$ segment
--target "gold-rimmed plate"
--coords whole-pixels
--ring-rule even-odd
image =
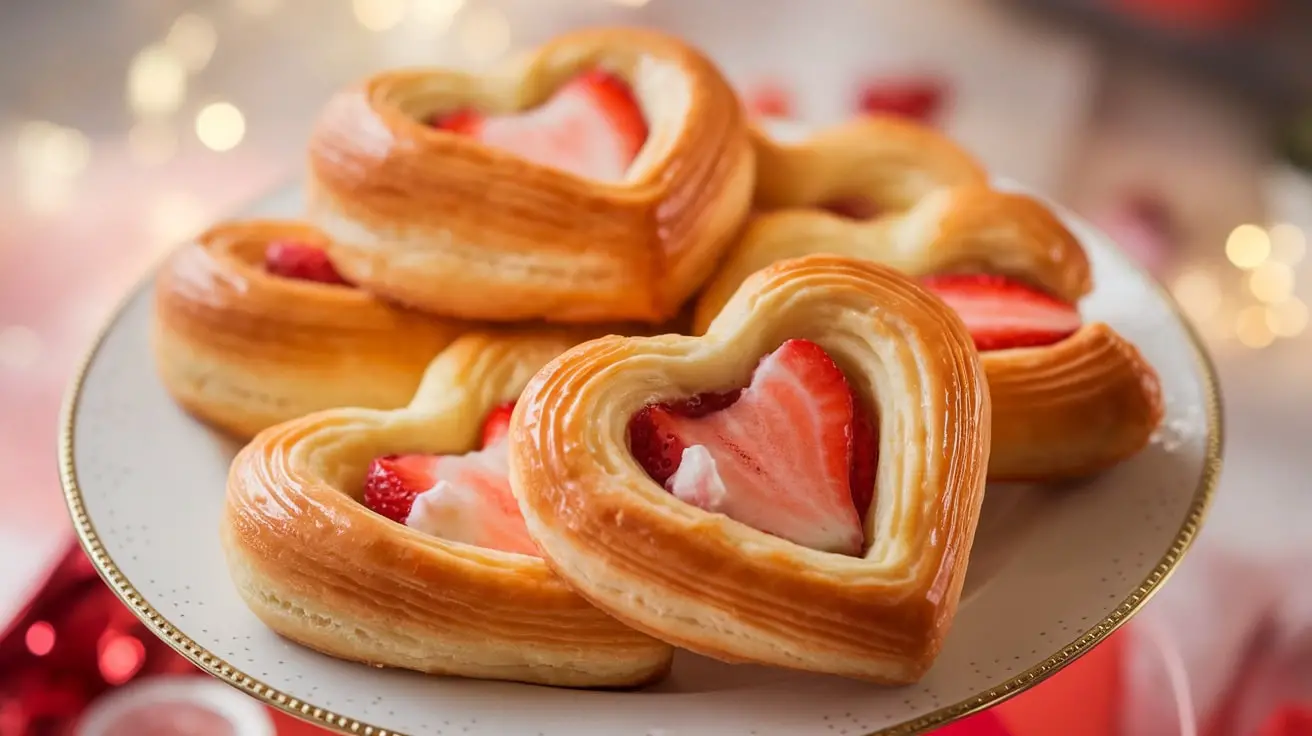
[[[1175,567],[1198,530],[1219,471],[1220,411],[1215,376],[1201,347],[1165,294],[1085,222],[1066,217],[1089,251],[1098,288],[1081,306],[1086,317],[1106,321],[1139,346],[1161,375],[1167,416],[1147,450],[1116,469],[1081,484],[1063,488],[995,487],[988,494],[958,620],[933,671],[918,685],[896,689],[759,667],[725,665],[691,655],[678,656],[670,678],[641,692],[588,692],[421,676],[336,661],[275,637],[246,609],[228,580],[217,533],[226,473],[235,445],[201,426],[175,407],[155,377],[148,341],[151,305],[147,283],[129,298],[97,342],[68,396],[60,441],[61,480],[79,537],[106,580],[154,631],[207,671],[273,705],[342,732],[376,734],[643,734],[673,736],[708,733],[795,734],[918,734],[1022,692],[1093,646],[1135,613]],[[294,214],[297,191],[263,202],[258,214]]]

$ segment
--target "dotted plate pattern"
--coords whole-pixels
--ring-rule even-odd
[[[169,399],[155,377],[148,339],[151,303],[148,282],[134,291],[100,335],[65,398],[59,447],[62,488],[80,541],[106,582],[151,630],[208,673],[270,705],[342,734],[459,736],[485,734],[685,736],[703,733],[916,735],[1001,702],[1037,684],[1104,639],[1136,613],[1174,570],[1200,528],[1219,475],[1221,451],[1220,397],[1213,365],[1168,295],[1087,224],[1061,212],[1089,252],[1098,288],[1081,306],[1086,317],[1107,321],[1138,345],[1162,377],[1167,416],[1153,443],[1140,456],[1092,480],[1063,488],[990,485],[960,612],[936,666],[919,685],[896,689],[762,667],[728,665],[680,652],[669,679],[640,693],[578,691],[424,676],[339,662],[273,636],[243,605],[228,580],[217,532],[228,463],[237,446],[186,417]],[[284,215],[298,211],[296,188],[263,201],[252,214]]]

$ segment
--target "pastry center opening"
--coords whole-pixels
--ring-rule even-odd
[[[845,219],[857,221],[866,221],[874,219],[885,212],[872,197],[854,194],[841,196],[827,200],[815,205],[816,208]]]
[[[292,240],[272,241],[266,246],[264,256],[264,266],[267,273],[294,280],[308,281],[331,285],[352,286],[336,269],[325,250],[317,246]]]
[[[416,454],[383,456],[372,461],[366,477],[363,504],[378,514],[428,534],[452,541],[519,554],[541,556],[530,536],[511,490],[508,475],[508,429],[515,402],[509,402],[495,409],[485,421],[480,449],[459,455]]]
[[[630,420],[628,430],[630,450],[649,476],[680,500],[712,513],[719,513],[751,527],[813,549],[849,555],[860,555],[865,547],[864,519],[873,499],[878,448],[874,421],[835,362],[817,343],[794,338],[761,359],[746,388],[651,404],[638,411]]]
[[[1006,276],[976,273],[936,275],[922,279],[922,284],[946,303],[962,318],[973,339],[977,349],[982,352],[1052,345],[1074,334],[1082,326],[1082,318],[1076,306],[1020,281]]]
[[[591,70],[578,75],[562,87],[546,102],[535,108],[507,115],[486,115],[475,109],[462,109],[434,116],[428,122],[435,128],[474,138],[486,145],[509,152],[533,163],[562,170],[572,174],[602,181],[621,182],[648,137],[646,120],[630,86],[617,76],[601,70]]]

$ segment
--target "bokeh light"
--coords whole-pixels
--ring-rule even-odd
[[[127,99],[132,112],[142,116],[171,114],[180,108],[185,97],[187,80],[187,72],[182,62],[169,48],[162,46],[149,46],[136,54],[129,66],[127,78]]]
[[[40,657],[47,655],[53,650],[56,642],[56,631],[50,623],[45,621],[37,621],[30,625],[25,633],[24,642],[29,652],[35,656]]]
[[[421,25],[430,30],[446,29],[464,5],[464,0],[413,0],[410,9],[410,17],[417,25]]]
[[[203,107],[196,117],[195,126],[196,135],[206,147],[218,152],[228,151],[236,147],[243,139],[246,129],[244,116],[238,108],[228,102],[216,102]]]
[[[1293,269],[1286,264],[1274,261],[1268,261],[1258,266],[1251,271],[1248,278],[1249,289],[1258,300],[1268,303],[1274,303],[1284,301],[1292,295],[1295,281],[1295,275]]]
[[[1263,348],[1271,344],[1275,340],[1275,335],[1268,325],[1266,308],[1259,306],[1251,306],[1239,311],[1236,322],[1235,334],[1241,343],[1250,348]]]
[[[405,0],[352,0],[352,9],[358,23],[366,29],[377,32],[385,31],[395,27],[404,19],[407,10]]]
[[[191,13],[185,13],[177,18],[172,25],[165,39],[165,46],[180,60],[187,70],[194,72],[200,71],[208,64],[214,53],[217,42],[217,32],[212,22],[201,16]]]
[[[145,648],[142,642],[134,637],[111,630],[104,633],[100,640],[98,663],[101,675],[109,685],[118,685],[128,681],[140,670],[145,661]]]
[[[1290,265],[1296,265],[1304,258],[1306,251],[1306,235],[1302,229],[1295,225],[1287,223],[1279,223],[1271,227],[1269,233],[1271,244],[1271,258]]]
[[[1244,224],[1235,228],[1228,237],[1225,248],[1227,257],[1235,266],[1246,269],[1253,268],[1265,262],[1270,254],[1271,244],[1269,235],[1264,229],[1252,224]]]
[[[1307,305],[1298,299],[1295,298],[1270,306],[1266,309],[1266,319],[1268,328],[1274,335],[1287,338],[1294,337],[1300,334],[1306,329],[1309,319],[1309,311]]]

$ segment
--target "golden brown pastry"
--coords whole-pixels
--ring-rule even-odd
[[[960,317],[910,279],[877,264],[824,255],[778,263],[750,277],[702,337],[611,337],[585,343],[557,358],[533,378],[516,408],[510,431],[512,485],[530,532],[553,567],[577,591],[614,616],[671,643],[723,660],[756,662],[891,683],[913,683],[932,665],[955,614],[976,526],[989,450],[990,404],[977,352]],[[877,418],[877,467],[865,467],[876,453],[860,452],[861,413]],[[680,447],[680,456],[648,457]]]
[[[748,275],[776,261],[824,252],[860,258],[888,265],[914,276],[945,273],[979,271],[1009,275],[1041,287],[1066,300],[1074,302],[1092,290],[1092,277],[1087,257],[1077,240],[1045,206],[1029,197],[976,185],[934,190],[906,211],[883,214],[867,221],[854,222],[817,208],[786,209],[755,217],[696,302],[695,328],[703,329]]]
[[[314,227],[292,221],[255,220],[218,225],[172,255],[155,278],[153,344],[158,371],[166,388],[186,410],[237,437],[248,438],[265,427],[318,410],[338,406],[403,407],[415,391],[425,367],[440,350],[465,329],[458,322],[437,320],[388,305],[363,291],[344,284],[323,254],[328,239]]]
[[[495,321],[542,319],[559,322],[640,321],[655,323],[671,318],[708,277],[748,212],[754,178],[753,153],[743,109],[729,86],[708,58],[674,38],[643,30],[601,29],[571,33],[553,40],[499,75],[481,76],[449,70],[399,71],[379,74],[333,98],[310,140],[309,217],[333,237],[332,257],[347,277],[390,299],[439,315]]]
[[[946,187],[988,185],[988,173],[976,159],[950,139],[926,125],[893,115],[866,115],[819,131],[799,141],[779,141],[761,128],[753,128],[757,175],[754,197],[758,211],[805,208],[831,209],[865,218],[905,212],[933,191]]]
[[[627,627],[594,608],[557,578],[513,525],[524,526],[506,484],[503,458],[500,486],[495,476],[496,455],[504,456],[503,429],[492,433],[500,409],[514,400],[535,370],[577,341],[572,336],[541,333],[512,336],[470,333],[453,342],[430,366],[410,406],[394,411],[335,408],[265,430],[237,456],[230,473],[221,534],[232,578],[250,609],[278,634],[329,655],[372,664],[435,673],[577,687],[633,686],[660,678],[670,666],[671,648]],[[420,475],[433,487],[406,499],[408,510],[398,514],[397,503]],[[475,451],[484,421],[484,448]]]
[[[1081,245],[1048,208],[1030,196],[993,190],[980,181],[966,183],[973,170],[960,152],[916,123],[873,120],[826,133],[788,149],[787,166],[771,159],[766,145],[759,154],[758,200],[776,209],[755,217],[697,301],[693,331],[704,330],[738,286],[754,271],[780,260],[818,253],[839,254],[886,264],[925,281],[935,293],[962,311],[977,342],[994,396],[993,450],[989,476],[995,480],[1059,480],[1091,474],[1128,458],[1146,445],[1163,415],[1157,376],[1137,350],[1104,324],[1084,325],[1074,304],[1092,289],[1091,267]],[[874,216],[858,220],[836,215],[822,204],[856,195],[876,203]],[[842,150],[863,161],[864,167],[843,168]]]

